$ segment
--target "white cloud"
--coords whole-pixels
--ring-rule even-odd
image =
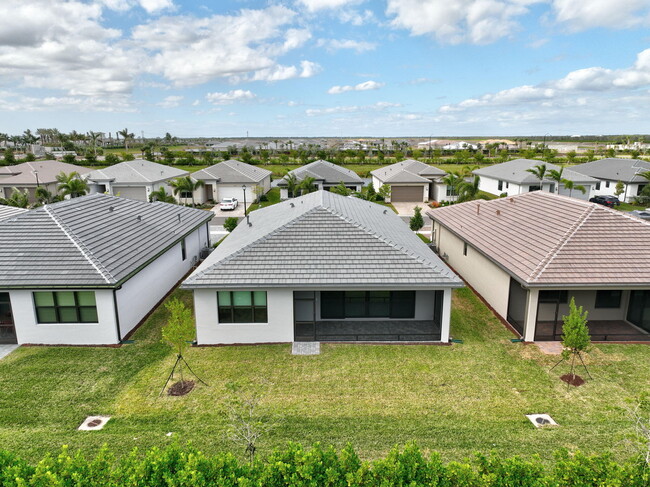
[[[384,111],[392,108],[401,106],[402,105],[388,102],[378,102],[372,105],[362,106],[351,105],[353,106],[338,106],[319,109],[308,109],[305,111],[306,115],[311,116],[326,115],[361,112],[371,112]]]
[[[339,94],[352,91],[362,91],[375,90],[381,88],[385,84],[370,80],[354,85],[334,86],[330,88],[327,92],[329,94]]]
[[[159,106],[163,108],[174,108],[179,106],[181,101],[184,99],[184,96],[174,95],[173,96],[169,96],[165,97],[163,101],[157,103],[157,106]]]
[[[646,0],[597,0],[587,1],[565,0],[552,0],[552,8],[556,21],[565,24],[570,30],[575,31],[598,27],[602,27],[618,29],[648,25],[650,21],[650,3]]]
[[[141,7],[149,13],[154,13],[162,10],[175,8],[172,0],[137,0]]]
[[[369,10],[359,11],[352,9],[343,9],[338,12],[338,16],[339,20],[343,23],[348,23],[355,26],[360,26],[375,21],[375,17],[372,11]]]
[[[185,16],[164,17],[136,27],[132,38],[151,54],[150,71],[161,75],[179,85],[191,85],[203,83],[218,77],[241,79],[261,70],[272,78],[274,67],[278,71],[277,58],[302,45],[310,36],[309,31],[289,27],[296,17],[296,12],[282,6],[272,6],[262,10],[242,10],[235,15],[216,15],[204,18]]]
[[[238,90],[232,90],[228,92],[214,92],[206,94],[206,99],[211,103],[215,105],[227,105],[235,103],[241,101],[248,101],[256,98],[255,94],[248,90],[236,89]]]
[[[331,9],[335,9],[339,8],[353,4],[359,3],[359,0],[298,0],[298,3],[307,8],[311,12],[315,12],[320,10]]]
[[[317,43],[318,47],[325,47],[326,51],[332,52],[343,49],[347,49],[354,50],[358,53],[374,50],[377,46],[375,43],[364,41],[358,41],[346,39],[319,39]]]
[[[233,76],[229,78],[232,83],[237,83],[249,81],[269,81],[267,82],[279,81],[296,78],[309,78],[317,74],[321,71],[321,67],[316,63],[308,61],[302,61],[299,68],[295,66],[288,66],[278,65],[268,68],[259,70],[249,75]]]

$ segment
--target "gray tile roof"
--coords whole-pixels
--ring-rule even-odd
[[[5,167],[1,168],[0,174],[13,174],[13,176],[5,177],[0,177],[0,185],[9,187],[25,185],[32,185],[36,186],[36,176],[35,171],[38,171],[38,180],[40,184],[48,184],[57,182],[56,177],[61,172],[68,174],[76,172],[82,175],[88,173],[91,169],[55,160],[47,160],[45,161],[33,161]]]
[[[289,172],[290,174],[294,174],[299,181],[307,177],[312,177],[327,184],[339,184],[341,181],[348,184],[363,184],[363,180],[353,171],[324,160],[318,160],[300,167]]]
[[[539,160],[523,159],[515,159],[506,162],[474,170],[473,173],[477,175],[510,182],[518,184],[525,183],[534,184],[539,182],[538,178],[527,170],[539,165],[546,165],[547,171],[554,170],[559,171],[562,167]],[[577,172],[572,169],[565,168],[563,172],[563,178],[570,180],[576,183],[595,183],[598,181],[589,176]],[[545,181],[554,181],[546,176]]]
[[[386,288],[405,287],[420,288],[440,286],[461,287],[462,282],[408,227],[396,214],[386,207],[355,198],[345,197],[325,191],[319,191],[255,211],[250,214],[250,227],[243,221],[182,285],[186,288],[215,287],[251,287],[348,288],[371,287]]]
[[[111,181],[117,184],[150,184],[180,177],[187,176],[190,172],[173,167],[141,159],[137,159],[130,161],[125,161],[100,170],[96,170],[92,171],[85,176],[90,181],[100,182]]]
[[[0,221],[3,220],[9,219],[15,216],[23,213],[29,211],[28,209],[15,207],[4,205],[0,205]]]
[[[571,170],[594,178],[615,181],[621,181],[625,183],[636,182],[646,182],[645,178],[638,174],[650,170],[650,162],[634,159],[607,158],[572,166]]]
[[[383,183],[427,183],[437,177],[441,177],[445,175],[445,171],[413,159],[409,159],[394,164],[371,171],[372,175],[377,177]]]
[[[267,177],[271,175],[271,171],[235,160],[227,160],[214,165],[199,171],[192,173],[192,177],[197,180],[219,180],[220,183],[231,183],[235,184],[240,183],[258,183],[262,181]]]
[[[520,281],[529,285],[590,286],[650,285],[650,223],[621,212],[573,198],[538,191],[489,201],[474,201],[428,211],[428,215],[495,262]]]
[[[155,258],[160,252],[179,241],[181,237],[213,217],[211,212],[158,202],[149,203],[99,194],[95,194],[45,206],[19,215],[12,219],[0,222],[0,288],[14,287],[65,286],[115,286],[132,273]]]

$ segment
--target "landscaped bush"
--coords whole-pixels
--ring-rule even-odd
[[[0,485],[8,487],[28,486],[121,487],[171,486],[178,487],[236,486],[244,487],[307,486],[319,487],[424,486],[467,487],[569,487],[612,486],[641,487],[650,485],[650,468],[642,462],[615,463],[608,454],[589,456],[578,453],[571,455],[565,451],[556,454],[556,466],[545,469],[538,459],[526,460],[516,457],[504,459],[494,455],[477,455],[472,463],[444,463],[436,452],[427,458],[416,445],[408,445],[402,450],[395,448],[384,458],[371,462],[362,462],[350,445],[339,451],[317,445],[307,450],[298,444],[289,444],[285,449],[273,453],[264,460],[251,466],[227,452],[208,457],[192,447],[175,445],[162,449],[154,448],[143,454],[136,450],[119,461],[104,447],[94,458],[88,459],[78,452],[72,455],[65,446],[59,455],[46,457],[34,466],[7,451],[0,451]]]

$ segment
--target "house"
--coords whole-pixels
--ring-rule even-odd
[[[447,174],[440,169],[416,160],[410,159],[371,171],[373,185],[376,192],[385,184],[391,187],[391,195],[387,201],[394,202],[426,202],[431,199],[439,201],[452,199],[453,190],[440,181]]]
[[[566,188],[564,184],[559,184],[559,189],[557,182],[550,178],[548,174],[550,170],[561,171],[561,167],[556,165],[537,160],[523,159],[515,159],[506,162],[474,170],[473,174],[480,176],[479,190],[496,195],[503,195],[510,196],[539,190],[566,195],[581,199],[588,200],[593,194],[593,189],[599,181],[591,177],[577,172],[572,168],[563,170],[562,177],[573,182],[577,186],[584,186],[585,194],[576,189],[570,190]],[[546,175],[541,184],[539,178],[527,171],[541,165],[546,167]]]
[[[200,252],[209,245],[208,222],[214,215],[210,212],[160,202],[150,203],[99,194],[94,194],[44,206],[0,222],[0,341],[27,344],[118,345],[147,315],[198,261]]]
[[[323,189],[328,190],[339,185],[341,183],[354,191],[360,191],[364,183],[362,179],[353,171],[324,160],[317,160],[293,170],[288,173],[294,175],[299,182],[308,177],[314,178],[314,183],[320,191]],[[288,196],[286,177],[279,181],[278,185],[281,189],[281,199],[286,200]]]
[[[172,194],[172,190],[169,184],[170,180],[189,175],[188,171],[142,159],[129,160],[98,170],[91,171],[85,177],[89,186],[89,194],[103,193],[141,201],[148,201],[150,193],[164,187],[167,194]]]
[[[623,192],[619,197],[622,201],[629,202],[633,202],[634,198],[640,195],[645,186],[650,183],[647,179],[643,178],[640,173],[650,171],[650,162],[637,159],[606,158],[573,166],[571,168],[572,171],[589,176],[597,180],[592,196],[605,195],[613,195],[616,189],[616,185],[619,180],[623,183]]]
[[[433,220],[432,240],[439,255],[477,291],[501,318],[505,320],[527,341],[559,340],[562,332],[562,317],[567,314],[571,297],[588,312],[589,325],[593,341],[650,341],[650,223],[615,210],[573,198],[537,191],[489,201],[474,201],[428,211],[427,215]]]
[[[14,207],[6,205],[0,205],[0,221],[12,218],[29,210],[25,208]]]
[[[220,201],[225,198],[233,197],[242,200],[244,191],[243,186],[246,186],[246,196],[249,203],[255,200],[258,194],[265,194],[271,189],[271,171],[235,160],[228,160],[216,164],[192,174],[192,179],[204,181],[204,186],[195,190],[195,201],[202,203],[209,201]]]
[[[452,289],[463,285],[461,280],[422,242],[394,212],[374,203],[321,190],[252,212],[182,284],[183,288],[193,290],[198,344],[268,343],[300,341],[419,341],[448,342]]]
[[[10,197],[14,188],[23,191],[28,190],[30,204],[36,202],[35,192],[37,187],[43,187],[53,194],[58,194],[58,182],[56,178],[61,172],[68,174],[76,172],[82,175],[88,173],[90,169],[75,165],[53,160],[48,160],[44,161],[35,161],[27,162],[10,166],[4,166],[0,167],[0,196],[6,198]]]

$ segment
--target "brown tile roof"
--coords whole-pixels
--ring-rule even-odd
[[[650,285],[650,223],[602,206],[563,196],[538,191],[490,201],[474,201],[429,211],[427,215],[457,235],[503,268],[520,281],[530,285]]]

